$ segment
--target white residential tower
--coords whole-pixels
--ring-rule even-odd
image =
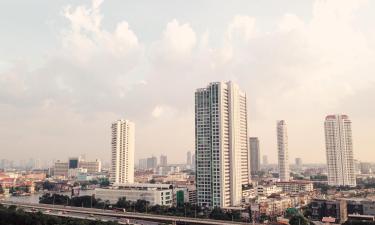
[[[134,183],[134,161],[135,139],[135,124],[127,120],[118,120],[112,124],[112,147],[111,164],[110,179],[111,183],[116,184]]]
[[[231,82],[217,82],[209,84],[206,88],[198,89],[195,93],[195,123],[196,169],[197,197],[198,205],[210,207],[223,207],[240,205],[242,196],[242,185],[249,184],[250,180],[249,167],[249,161],[247,127],[247,111],[246,94],[235,84]]]
[[[356,186],[356,181],[354,169],[353,148],[352,138],[351,123],[347,115],[330,115],[326,117],[324,124],[325,128],[326,151],[328,174],[328,184],[334,186]]]
[[[288,154],[288,141],[287,128],[286,124],[284,120],[279,120],[281,121],[277,121],[277,136],[278,156],[278,161],[279,177],[280,181],[289,181],[290,179],[289,165]]]

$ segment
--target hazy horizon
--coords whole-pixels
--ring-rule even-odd
[[[211,82],[232,80],[247,94],[248,106],[249,135],[259,137],[261,156],[267,155],[270,163],[275,163],[277,158],[276,135],[276,120],[286,120],[289,139],[289,162],[294,164],[294,158],[299,157],[306,163],[325,163],[324,120],[328,114],[347,114],[352,122],[354,150],[354,159],[367,162],[375,158],[375,140],[372,130],[375,125],[375,26],[375,2],[348,0],[285,1],[267,0],[262,2],[241,0],[227,1],[133,1],[54,1],[40,0],[29,2],[18,0],[0,1],[0,143],[0,158],[17,159],[65,159],[83,154],[89,159],[99,158],[108,162],[110,155],[111,123],[119,119],[127,119],[135,122],[136,138],[135,159],[166,154],[170,162],[185,162],[187,151],[194,151],[194,93],[196,89],[205,87]]]

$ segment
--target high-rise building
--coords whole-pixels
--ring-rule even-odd
[[[139,166],[138,164],[139,169],[146,170],[147,168],[147,158],[141,158],[143,159],[139,159]]]
[[[250,182],[249,165],[249,157],[247,127],[247,105],[245,92],[241,91],[237,85],[231,82],[217,82],[208,84],[207,88],[197,89],[195,93],[195,126],[196,170],[197,199],[198,205],[210,207],[223,207],[240,205],[242,196],[242,186]]]
[[[279,177],[280,181],[289,181],[290,178],[288,154],[288,141],[287,128],[286,124],[284,120],[279,120],[281,121],[277,121],[277,136],[278,156],[278,161]]]
[[[153,156],[149,158],[147,158],[147,169],[156,169],[157,165],[157,157]]]
[[[135,124],[127,120],[118,120],[112,124],[112,147],[111,164],[110,181],[115,184],[134,183],[134,162],[135,140]]]
[[[195,154],[193,154],[192,157],[192,164],[191,169],[194,170],[195,170],[196,164]]]
[[[328,115],[325,120],[324,126],[325,126],[326,154],[327,159],[328,177],[328,184],[334,186],[356,186],[356,181],[354,169],[352,136],[351,123],[347,115]]]
[[[298,157],[296,158],[295,159],[295,164],[297,168],[301,168],[302,166],[302,159]]]
[[[168,164],[167,160],[167,156],[165,155],[161,155],[160,158],[160,166],[167,166]]]
[[[192,162],[192,158],[191,151],[188,151],[187,153],[187,157],[186,164],[189,166],[191,166]]]
[[[260,170],[260,154],[259,141],[258,137],[251,137],[249,138],[250,152],[250,164],[251,172],[253,175],[258,173]]]
[[[262,161],[263,165],[266,165],[264,166],[268,165],[268,159],[267,155],[263,155],[263,160]]]

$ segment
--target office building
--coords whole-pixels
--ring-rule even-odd
[[[53,175],[56,176],[70,177],[70,175],[76,173],[73,171],[81,171],[83,170],[87,172],[85,173],[92,174],[101,172],[102,165],[100,160],[98,158],[94,161],[83,161],[81,158],[77,157],[71,157],[67,162],[59,161],[59,160],[54,163],[53,170]]]
[[[111,164],[110,179],[111,183],[117,184],[132,183],[134,182],[134,162],[135,140],[135,124],[127,120],[119,120],[115,122],[111,125],[112,133],[112,145]]]
[[[167,166],[168,164],[167,160],[167,156],[165,155],[161,155],[160,158],[160,166]]]
[[[74,169],[78,168],[78,164],[80,160],[80,158],[78,157],[72,157],[70,158],[69,159],[69,169]]]
[[[260,171],[260,154],[259,143],[259,139],[256,137],[251,137],[249,138],[250,154],[250,162],[251,174],[255,175],[256,174]]]
[[[196,174],[197,196],[198,205],[210,207],[224,207],[240,205],[242,197],[242,185],[249,184],[250,180],[249,167],[249,157],[247,129],[247,105],[245,92],[241,91],[237,85],[231,82],[218,82],[211,83],[205,88],[197,89],[195,93],[195,136],[196,158]]]
[[[101,160],[97,159],[94,161],[90,161],[80,160],[78,166],[79,164],[79,168],[86,169],[87,171],[87,173],[91,174],[101,172],[102,166]]]
[[[351,122],[347,115],[330,115],[326,117],[324,125],[325,127],[326,151],[327,162],[328,176],[328,184],[332,186],[356,186],[356,181],[354,168],[353,149],[352,139]]]
[[[280,120],[278,121],[277,122],[277,147],[278,157],[279,177],[280,181],[289,181],[289,175],[290,177],[289,170],[288,147],[288,132],[287,134],[286,124],[284,120]]]

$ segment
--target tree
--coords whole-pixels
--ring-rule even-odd
[[[219,207],[215,207],[211,212],[209,216],[209,218],[219,220],[229,220],[232,218],[229,218],[227,214],[220,208]]]
[[[309,225],[309,223],[307,219],[301,215],[299,214],[292,216],[289,221],[289,224],[292,225]]]

